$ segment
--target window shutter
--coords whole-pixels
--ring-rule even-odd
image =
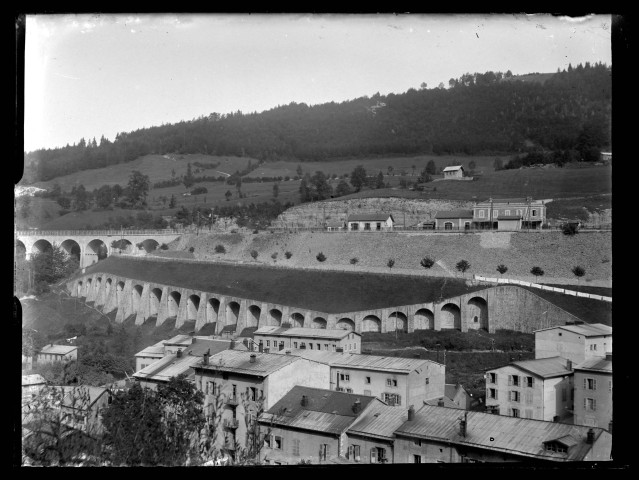
[[[330,444],[326,444],[326,460],[328,460],[330,456]]]
[[[512,375],[509,375],[508,380],[508,385],[511,386],[513,382],[512,381]]]
[[[586,410],[587,406],[587,400],[588,399],[584,398],[584,410]]]
[[[499,390],[495,389],[495,397],[494,397],[497,401],[498,397],[498,391]]]
[[[587,389],[587,380],[585,377],[583,380],[583,388],[586,389]]]
[[[347,452],[347,459],[349,459],[353,458],[353,446],[349,446]]]
[[[596,399],[593,399],[593,411],[596,411]]]
[[[593,379],[593,389],[596,390],[597,390],[597,383],[596,379]]]
[[[534,379],[535,381],[534,377],[530,377],[531,379],[531,386],[534,386]]]
[[[376,447],[372,447],[374,448],[371,448],[370,453],[371,463],[377,463],[377,451]]]

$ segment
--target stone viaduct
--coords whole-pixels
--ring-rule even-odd
[[[495,331],[501,329],[531,332],[537,329],[574,322],[578,318],[527,289],[514,285],[492,286],[473,292],[431,302],[369,310],[332,313],[198,290],[184,288],[174,285],[146,282],[102,272],[81,276],[67,283],[66,287],[71,295],[93,303],[105,313],[117,311],[115,319],[119,323],[134,315],[136,326],[155,317],[156,327],[175,317],[175,329],[189,321],[194,321],[195,332],[208,324],[213,324],[216,335],[225,332],[238,336],[244,328],[288,324],[292,326],[312,328],[342,328],[363,332],[411,332],[422,329],[442,330],[446,329]]]
[[[85,231],[79,230],[65,231],[61,230],[51,231],[28,230],[15,232],[15,257],[29,258],[33,254],[52,248],[53,243],[59,245],[70,255],[77,256],[81,269],[98,261],[101,252],[105,257],[113,253],[112,242],[121,240],[123,248],[115,250],[120,253],[137,254],[143,255],[158,248],[161,244],[171,242],[180,236],[184,232],[172,229],[164,230],[107,230]]]

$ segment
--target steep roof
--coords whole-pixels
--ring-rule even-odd
[[[607,357],[596,357],[586,360],[574,367],[574,370],[585,370],[589,371],[598,372],[612,373],[613,369],[612,363],[612,359]]]
[[[361,221],[378,221],[385,222],[389,217],[395,222],[391,214],[352,214],[348,216],[346,222]]]
[[[90,408],[100,397],[108,391],[108,388],[100,387],[81,385],[83,386],[69,386],[55,387],[61,389],[64,393],[63,402],[64,406],[83,410]]]
[[[333,367],[349,368],[367,370],[385,371],[399,373],[408,373],[422,368],[426,368],[431,364],[442,365],[430,360],[410,358],[380,356],[374,355],[323,351],[303,349],[291,349],[291,356],[298,356],[326,364]]]
[[[434,406],[438,406],[440,401],[444,402],[443,403],[442,407],[446,407],[460,410],[464,410],[464,408],[454,403],[452,397],[448,397],[448,395],[441,397],[435,397],[430,399],[424,400],[424,404]]]
[[[386,405],[380,402],[375,402],[364,412],[360,416],[348,429],[347,433],[360,435],[389,440],[394,439],[394,431],[407,421],[407,409]]]
[[[463,166],[459,165],[460,166],[449,166],[444,168],[443,171],[444,172],[457,171],[461,169],[462,170],[463,170]]]
[[[583,459],[592,448],[586,441],[588,429],[592,429],[596,440],[602,436],[610,434],[601,428],[575,425],[499,415],[473,411],[467,412],[466,436],[461,436],[459,426],[465,412],[449,408],[426,405],[415,414],[414,420],[406,422],[396,430],[396,435],[405,435],[410,437],[450,442],[454,444],[480,448],[532,458],[562,461],[578,461]],[[548,451],[544,449],[544,442],[557,441],[566,442],[567,435],[576,442],[564,453]]]
[[[57,345],[47,345],[40,350],[39,354],[46,354],[65,355],[72,352],[78,348],[77,346]]]
[[[571,374],[572,370],[568,368],[566,359],[562,357],[557,356],[555,357],[551,357],[511,362],[509,365],[517,367],[542,378],[549,378]]]
[[[276,326],[265,326],[257,329],[254,333],[254,335],[275,335],[285,337],[305,337],[331,339],[341,339],[352,333],[361,336],[359,333],[343,329],[329,329],[307,328],[300,328],[296,327],[292,328],[284,328]]]
[[[164,341],[160,341],[153,345],[147,347],[134,355],[137,357],[147,357],[152,356],[160,358],[164,355]]]
[[[534,331],[535,333],[554,329],[561,329],[575,333],[587,337],[607,336],[612,335],[612,327],[599,323],[593,323],[589,324],[585,323],[584,324],[572,325],[562,325],[550,327]]]
[[[278,425],[333,434],[341,434],[365,411],[371,402],[384,403],[375,397],[341,392],[331,390],[300,386],[294,386],[291,390],[267,411],[260,416],[260,421]],[[360,410],[354,410],[354,404],[359,400]],[[306,404],[302,405],[302,398],[305,397]]]
[[[197,366],[198,370],[203,370],[229,372],[244,374],[255,376],[264,377],[294,362],[299,361],[298,357],[291,356],[272,353],[262,353],[246,351],[226,350],[210,357],[208,365],[203,365],[201,359]],[[251,355],[255,355],[255,361],[251,362]]]
[[[465,209],[455,209],[457,210],[442,211],[438,211],[435,216],[436,219],[445,219],[468,218],[473,218],[473,211]]]

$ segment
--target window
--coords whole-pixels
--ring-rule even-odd
[[[293,440],[292,441],[292,453],[294,456],[298,456],[300,455],[300,451],[299,447],[300,445],[300,441],[299,439],[295,439]]]
[[[348,449],[348,458],[353,460],[358,463],[361,459],[360,454],[360,445],[350,445]]]
[[[495,209],[493,211],[493,218],[497,218],[498,216],[498,211],[499,210]]]
[[[513,408],[511,410],[511,416],[514,417],[520,417],[520,413],[519,409]]]
[[[498,399],[498,396],[497,389],[493,388],[490,388],[489,391],[489,398],[494,399]]]
[[[510,216],[510,210],[505,210],[504,215],[506,216]]]
[[[303,349],[307,348],[306,347],[305,342],[301,342],[300,344],[300,348]]]
[[[317,343],[317,350],[321,350],[321,344]]]
[[[454,225],[450,222],[446,222],[444,225],[445,230],[452,230],[453,226]]]
[[[400,406],[401,404],[401,396],[398,394],[388,393],[384,393],[383,396],[384,401],[390,406]]]
[[[584,378],[584,389],[591,390],[596,390],[597,385],[596,384],[596,379],[592,378]]]
[[[330,449],[330,445],[328,444],[321,444],[320,446],[320,450],[319,457],[320,461],[326,461],[329,455]]]
[[[353,389],[351,388],[346,388],[346,392],[349,393],[353,393]]]
[[[517,375],[509,375],[509,385],[514,386],[520,386],[520,377]]]
[[[537,210],[533,209],[532,212],[532,217],[536,217],[537,215]]]
[[[329,346],[328,344],[324,344],[324,350],[327,351],[329,350]]]
[[[387,461],[386,456],[386,452],[384,448],[378,447],[372,447],[370,451],[370,462],[373,463],[384,463]]]
[[[365,223],[364,226],[364,230],[371,230],[371,224],[369,223]]]
[[[517,209],[516,211],[516,215],[522,216],[520,215],[522,215],[522,211],[521,209]]]
[[[336,350],[336,346],[334,343],[332,346],[333,352],[337,351]]]
[[[567,451],[567,447],[563,445],[559,444],[555,442],[550,442],[545,444],[545,450],[548,451],[556,452],[561,453],[566,453]]]
[[[494,384],[498,383],[497,382],[497,373],[492,372],[488,374],[489,378],[488,376],[489,383]]]
[[[284,349],[285,345],[284,341],[280,341],[279,345],[279,349],[280,351]]]
[[[397,387],[397,379],[393,379],[389,378],[387,380],[387,386]]]
[[[270,340],[267,340],[266,342],[266,346],[269,347],[270,347]]]
[[[310,341],[309,344],[310,349],[313,349],[313,345]]]
[[[414,442],[415,445],[420,446],[422,445],[421,439],[415,439]]]
[[[612,392],[612,383],[611,379],[608,383],[609,385],[609,392]]]
[[[478,217],[481,218],[485,218],[485,214],[484,210],[479,210],[478,213]]]
[[[519,402],[520,400],[520,392],[518,391],[510,391],[509,399],[510,401]]]
[[[340,374],[340,380],[343,381],[350,381],[350,375],[348,374]]]
[[[524,377],[524,382],[526,387],[531,388],[535,387],[534,386],[534,377],[530,376],[526,376],[528,377]]]
[[[254,387],[250,387],[250,393],[249,397],[251,401],[255,401],[258,399],[257,396],[257,389]]]
[[[479,318],[477,318],[479,317],[475,315],[473,319],[474,324],[475,323],[478,323]]]
[[[271,448],[272,446],[272,435],[264,435],[264,443],[265,447]]]
[[[376,224],[376,230],[379,230],[377,231],[381,230],[381,224],[382,223],[378,222]]]
[[[562,332],[558,332],[558,336],[562,336]]]
[[[590,398],[584,398],[584,409],[590,411],[596,411],[596,399]]]
[[[298,342],[294,342],[294,348],[297,349],[298,347]]]
[[[428,385],[429,385],[429,378],[425,378],[425,384]]]
[[[413,463],[422,463],[422,460],[421,455],[415,455],[417,454],[413,455],[414,459]]]
[[[359,224],[357,223],[351,223],[351,226],[352,230],[358,230],[359,228]]]
[[[282,450],[283,448],[283,437],[279,436],[274,436],[274,444],[273,448],[276,449]]]

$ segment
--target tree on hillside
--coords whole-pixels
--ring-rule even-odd
[[[256,250],[252,250],[250,253],[251,257],[255,260],[256,260],[258,256],[258,252]]]
[[[184,186],[188,189],[192,187],[195,182],[194,181],[194,177],[192,172],[191,163],[187,163],[187,171],[183,178],[183,182]]]
[[[579,279],[585,275],[585,269],[580,266],[575,266],[571,271],[577,278],[579,284]]]
[[[296,170],[297,175],[300,177],[304,176],[303,175],[303,171],[302,166],[301,164],[298,164],[298,166]]]
[[[316,258],[319,262],[323,262],[325,261],[327,257],[321,252],[316,256]]]
[[[433,266],[435,262],[429,257],[425,257],[420,261],[420,265],[425,268],[428,269],[429,269]]]
[[[389,269],[392,269],[395,263],[394,259],[389,259],[387,262],[387,267],[388,265]]]
[[[335,192],[337,196],[342,196],[350,194],[351,192],[350,188],[347,182],[343,179],[341,179],[338,184]]]
[[[146,198],[148,194],[150,182],[148,176],[143,174],[139,171],[135,170],[130,175],[127,187],[127,195],[130,205],[134,208],[139,208],[146,205]]]
[[[416,165],[413,164],[411,168],[412,168],[412,176],[416,175],[415,174],[416,169]]]
[[[73,206],[76,211],[85,211],[88,207],[89,197],[84,185],[80,184],[80,185],[76,187],[74,186],[71,191],[71,195],[73,199]]]
[[[37,286],[42,282],[47,285],[51,285],[72,274],[79,267],[79,263],[76,257],[68,255],[62,247],[54,243],[51,248],[38,253],[31,257],[31,262],[34,274],[34,281]]]
[[[394,169],[394,167],[389,165],[387,169],[389,177],[391,174],[392,176],[392,173]]]
[[[71,200],[67,197],[61,196],[56,199],[56,200],[59,205],[65,210],[69,210],[71,206]]]
[[[434,160],[429,160],[425,168],[427,174],[428,173],[430,175],[435,175],[436,173],[436,166]]]
[[[544,275],[544,272],[540,267],[536,266],[531,269],[530,273],[534,275],[536,278]]]
[[[302,203],[307,202],[311,200],[311,196],[310,175],[307,173],[302,177],[299,189],[300,196],[300,200]]]
[[[273,197],[276,198],[278,197],[279,193],[279,185],[276,183],[274,183],[273,188]]]
[[[471,160],[468,165],[469,170],[469,174],[471,174],[472,175],[476,167],[476,164],[474,160]]]
[[[366,183],[366,178],[367,176],[366,171],[362,165],[358,165],[353,171],[350,176],[350,181],[351,185],[355,188],[356,192],[359,192]]]
[[[96,205],[100,208],[108,208],[112,203],[114,199],[114,195],[109,185],[102,185],[95,193],[95,199]]]
[[[469,269],[470,269],[471,266],[469,262],[465,260],[460,260],[456,265],[456,269],[462,273],[463,274]]]
[[[229,201],[232,196],[232,192],[229,190],[227,190],[225,194],[226,200],[227,201]]]
[[[496,270],[502,275],[508,271],[508,267],[503,264],[501,264],[497,266]]]
[[[385,184],[384,183],[384,178],[383,174],[380,169],[380,171],[378,174],[377,179],[376,188],[379,189],[383,188]]]
[[[328,182],[326,175],[320,171],[316,171],[314,175],[311,178],[311,184],[313,188],[312,196],[313,200],[323,200],[329,198],[332,194],[333,191],[332,188]]]
[[[20,207],[19,207],[21,218],[26,218],[30,215],[31,211],[30,207],[31,205],[31,198],[29,195],[25,195],[21,197],[20,198]]]
[[[496,158],[493,163],[493,167],[495,171],[498,171],[503,169],[503,163],[501,159],[502,158]]]
[[[169,208],[175,208],[177,204],[176,199],[174,195],[172,195],[170,200],[169,203]]]

